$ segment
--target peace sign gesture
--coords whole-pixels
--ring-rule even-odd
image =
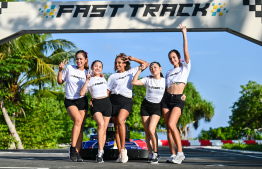
[[[86,81],[89,80],[90,80],[91,76],[91,71],[88,70],[88,72],[86,76]]]
[[[184,27],[182,23],[180,24],[179,25],[182,30],[182,33],[185,34],[187,33],[187,30],[185,25]]]
[[[66,59],[64,59],[63,62],[62,61],[59,65],[59,71],[62,71],[67,63]]]

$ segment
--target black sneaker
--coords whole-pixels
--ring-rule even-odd
[[[153,153],[153,158],[152,156],[151,164],[158,164],[158,162],[161,158],[158,153]]]
[[[76,153],[77,158],[77,162],[83,162],[84,161],[81,157],[79,153]]]
[[[153,157],[153,153],[150,153],[148,156],[148,158],[147,163],[151,163],[151,161]]]
[[[97,154],[96,157],[96,162],[99,163],[104,163],[103,159],[103,155],[102,157],[99,157]]]
[[[70,147],[69,150],[69,157],[70,161],[77,162],[77,156],[76,147]]]

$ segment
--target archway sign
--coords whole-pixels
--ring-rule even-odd
[[[66,1],[56,2],[0,2],[0,45],[12,39],[27,33],[86,33],[109,32],[174,32],[179,31],[179,24],[182,23],[187,26],[188,31],[226,31],[251,41],[262,46],[262,0],[167,0],[157,0],[153,1],[74,1],[70,2]],[[223,40],[223,36],[221,39],[214,40]]]

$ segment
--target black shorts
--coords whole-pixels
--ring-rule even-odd
[[[130,113],[132,110],[133,102],[132,98],[128,98],[121,95],[112,94],[110,95],[110,99],[112,106],[112,116],[117,116],[120,110],[120,109],[124,109],[128,111]]]
[[[91,111],[90,111],[92,115],[92,116],[97,112],[101,112],[103,116],[107,117],[111,117],[112,111],[112,106],[110,101],[108,97],[100,99],[93,99],[92,103],[93,105],[93,107],[91,107]]]
[[[183,94],[171,94],[167,92],[166,91],[163,97],[162,102],[161,101],[162,108],[166,108],[170,110],[171,112],[174,107],[179,107],[181,110],[181,114],[183,113],[183,109],[185,104],[185,101],[181,100],[181,98]]]
[[[77,110],[87,110],[88,108],[88,100],[86,96],[83,97],[78,99],[70,100],[72,99],[66,99],[65,97],[64,104],[66,108],[66,109],[71,106],[75,106],[79,109]]]
[[[154,103],[147,101],[149,100],[144,99],[141,106],[141,113],[140,111],[141,116],[150,116],[154,114],[160,116],[161,116],[161,103]]]

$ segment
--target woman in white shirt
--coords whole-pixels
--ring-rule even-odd
[[[109,121],[111,117],[112,110],[112,106],[110,101],[108,97],[107,87],[107,83],[105,78],[104,77],[100,77],[103,66],[102,62],[98,60],[95,60],[91,65],[92,75],[91,77],[91,73],[88,73],[86,77],[86,81],[80,92],[81,96],[85,95],[86,91],[89,91],[92,96],[91,114],[97,123],[98,126],[97,131],[99,148],[98,149],[98,153],[96,157],[96,162],[99,163],[104,163],[103,158],[104,150],[103,150],[106,139],[106,132]]]
[[[69,115],[74,123],[72,130],[71,140],[71,144],[69,156],[70,160],[74,162],[82,162],[83,160],[79,154],[82,145],[83,135],[83,128],[85,116],[88,108],[88,101],[86,96],[81,96],[80,93],[81,88],[84,84],[86,80],[86,76],[88,72],[88,59],[87,54],[84,50],[80,50],[75,53],[76,65],[68,65],[64,71],[63,70],[68,61],[64,61],[60,63],[58,76],[57,78],[58,84],[62,84],[66,81],[65,90],[65,99],[64,103],[67,111]]]
[[[184,154],[182,150],[182,145],[181,141],[180,134],[177,128],[177,123],[181,114],[182,114],[185,103],[182,99],[183,92],[186,85],[187,81],[191,68],[191,63],[188,48],[187,38],[186,34],[187,34],[186,26],[180,25],[181,30],[182,29],[183,38],[184,56],[185,62],[184,66],[180,61],[181,55],[177,50],[171,50],[168,55],[170,63],[175,67],[166,73],[166,84],[167,92],[165,92],[162,103],[162,111],[167,128],[168,138],[170,150],[172,154],[170,158],[167,159],[167,161],[172,163],[181,164],[185,158]],[[177,156],[175,150],[175,144],[177,147]]]
[[[138,80],[138,78],[141,72],[145,69],[144,65],[140,66],[136,74],[133,79],[132,84],[135,85],[139,86],[144,85],[146,88],[146,97],[142,103],[141,108],[141,116],[145,131],[146,137],[146,141],[149,153],[148,163],[157,163],[160,158],[159,154],[158,153],[158,137],[156,131],[156,127],[160,119],[161,115],[161,102],[163,95],[165,91],[165,79],[162,74],[161,71],[162,70],[161,65],[157,62],[152,62],[150,65],[150,71],[152,75]],[[152,143],[152,147],[150,143],[150,141]]]
[[[116,141],[119,152],[119,156],[116,162],[126,163],[128,160],[127,151],[125,148],[125,142],[126,132],[125,121],[129,114],[132,110],[133,103],[132,96],[132,86],[131,81],[138,69],[138,67],[134,68],[131,69],[130,62],[128,61],[134,61],[140,64],[147,63],[144,61],[136,58],[132,56],[127,57],[125,54],[122,53],[116,57],[115,62],[115,71],[117,71],[118,72],[111,75],[110,76],[108,80],[108,90],[110,94],[111,92],[110,99],[112,106],[112,118],[115,128]]]

